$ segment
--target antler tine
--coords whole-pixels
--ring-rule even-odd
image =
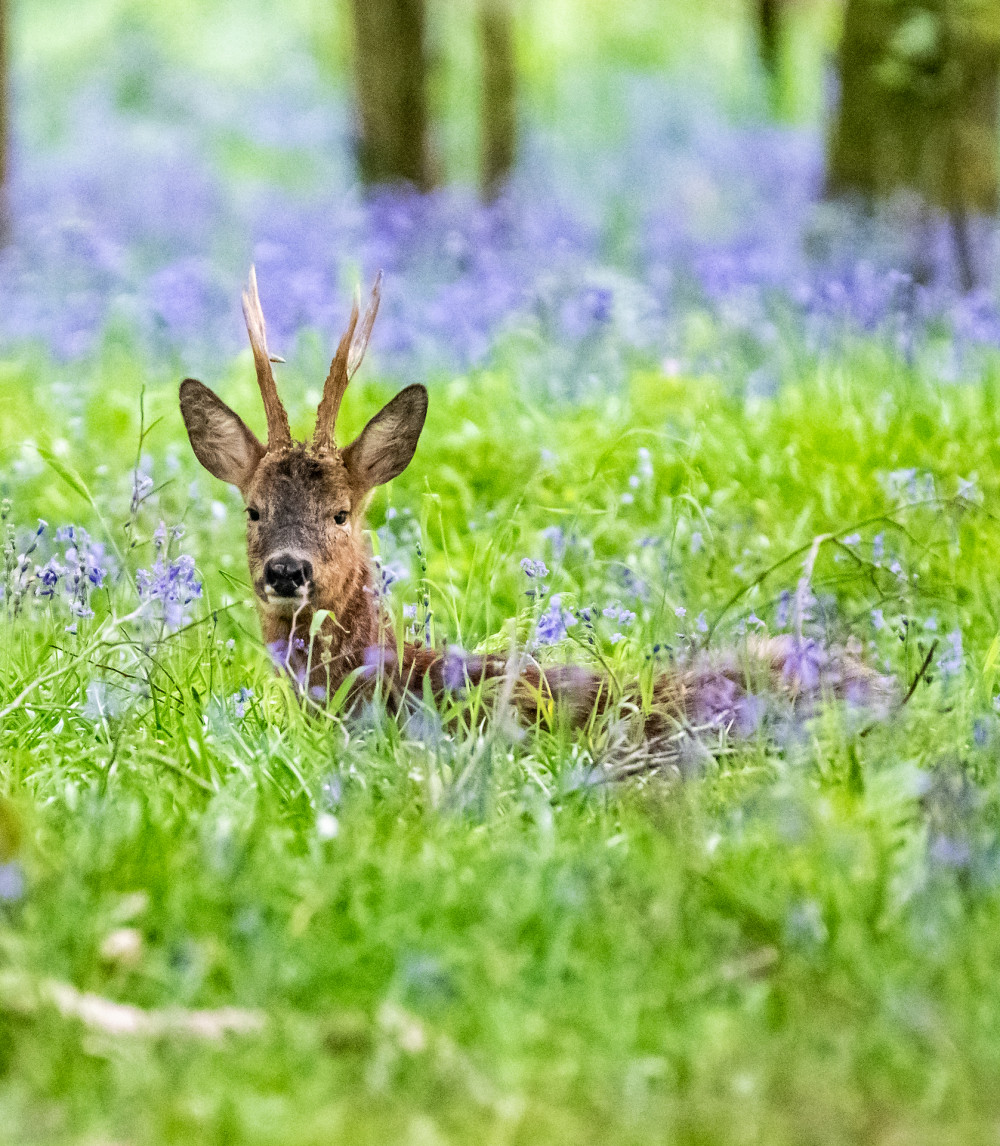
[[[352,378],[361,365],[368,346],[380,303],[383,272],[379,269],[373,284],[370,300],[355,336],[351,344],[348,361],[348,379]]]
[[[266,340],[266,328],[258,291],[255,268],[251,265],[248,284],[242,295],[242,307],[255,362],[257,378],[265,409],[268,432],[268,450],[279,449],[292,443],[288,418],[278,394]]]
[[[380,270],[374,282],[369,303],[359,324],[359,300],[356,293],[347,329],[340,341],[324,386],[323,394],[317,413],[317,422],[313,446],[318,450],[331,449],[335,426],[343,396],[349,382],[360,366],[368,345],[380,302],[382,275]]]

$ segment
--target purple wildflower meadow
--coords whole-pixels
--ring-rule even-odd
[[[876,218],[819,201],[823,146],[817,128],[727,124],[702,93],[679,91],[652,77],[623,79],[620,89],[623,134],[582,169],[569,133],[545,133],[527,118],[519,167],[504,195],[486,207],[469,188],[453,187],[425,195],[388,191],[365,197],[352,172],[350,114],[316,78],[238,96],[204,82],[185,84],[153,50],[148,57],[149,106],[125,111],[116,102],[113,62],[75,93],[58,145],[30,135],[32,116],[23,116],[11,191],[15,235],[0,257],[0,335],[9,343],[41,339],[58,355],[71,358],[89,349],[109,323],[126,323],[158,351],[175,351],[192,370],[234,353],[244,342],[234,287],[255,259],[274,347],[285,349],[301,328],[313,327],[332,339],[344,323],[346,287],[382,266],[387,278],[372,349],[388,372],[418,377],[502,358],[512,337],[527,381],[571,392],[595,378],[614,383],[638,354],[672,372],[715,365],[687,335],[691,312],[709,316],[717,328],[713,356],[751,346],[753,385],[770,387],[783,368],[785,335],[796,333],[817,352],[858,330],[877,335],[909,359],[944,330],[952,336],[956,371],[969,348],[1000,345],[998,286],[985,266],[979,291],[958,293],[947,230],[893,205]],[[303,175],[295,191],[222,172],[214,157],[216,140],[225,133],[294,158]],[[20,99],[30,106],[36,79],[28,73]],[[994,237],[983,223],[980,250]],[[651,476],[641,453],[638,480]]]

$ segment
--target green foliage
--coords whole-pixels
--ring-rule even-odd
[[[994,981],[1000,931],[996,783],[997,522],[991,511],[1000,490],[1000,425],[994,372],[979,386],[942,386],[861,343],[839,367],[807,363],[774,400],[743,396],[717,382],[636,371],[627,390],[569,406],[541,403],[503,369],[437,383],[416,461],[373,505],[372,526],[416,522],[392,535],[414,572],[394,590],[394,610],[428,590],[438,641],[501,646],[533,626],[520,557],[544,558],[566,603],[601,606],[622,590],[614,569],[624,563],[650,587],[626,640],[613,646],[600,628],[596,650],[619,675],[642,674],[654,642],[682,650],[702,609],[725,642],[752,610],[771,625],[815,535],[839,536],[820,551],[812,588],[828,605],[832,637],[852,635],[909,680],[936,634],[961,629],[968,656],[953,677],[933,668],[899,715],[870,729],[836,708],[779,742],[729,743],[682,779],[673,772],[613,785],[600,780],[614,747],[605,728],[512,738],[504,731],[303,711],[260,647],[242,565],[239,502],[199,470],[183,438],[174,385],[115,348],[77,369],[72,390],[45,359],[7,364],[0,428],[4,490],[21,524],[76,522],[117,545],[126,570],[150,564],[155,524],[182,519],[207,592],[190,625],[153,642],[114,621],[136,605],[131,576],[104,593],[75,635],[45,606],[5,620],[0,639],[0,861],[24,871],[24,894],[0,901],[0,1124],[9,1143],[177,1142],[808,1142],[981,1140],[997,1124],[1000,1004]],[[49,983],[175,1017],[167,1034],[130,1036],[72,1016]],[[261,1029],[211,1040],[183,1032],[182,1016],[229,1006],[263,1018]],[[261,421],[246,356],[218,387],[254,423]],[[158,492],[129,514],[143,377],[143,450]],[[342,415],[350,434],[388,394],[380,383],[357,380]],[[282,373],[294,428],[304,433],[313,401],[294,361]],[[554,524],[589,544],[556,560],[540,532]],[[93,683],[129,677],[112,706]],[[631,484],[641,446],[648,449],[653,474]],[[555,655],[584,661],[595,650],[570,642]],[[875,562],[877,535],[902,571]],[[231,698],[251,689],[242,716]]]

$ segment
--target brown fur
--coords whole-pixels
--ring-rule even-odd
[[[425,695],[425,683],[437,703],[457,689],[493,684],[493,697],[508,688],[510,702],[524,725],[551,728],[560,721],[577,730],[614,708],[635,714],[644,741],[659,743],[681,732],[724,731],[740,735],[754,732],[767,699],[783,700],[799,712],[808,711],[824,698],[855,702],[876,713],[884,712],[895,696],[892,682],[869,669],[851,653],[839,648],[823,654],[807,641],[812,658],[803,660],[803,644],[790,634],[772,638],[749,640],[739,656],[732,652],[696,657],[690,664],[664,671],[653,682],[649,706],[644,712],[638,683],[627,681],[618,696],[607,674],[575,665],[539,665],[529,658],[517,666],[498,656],[460,656],[406,644],[399,655],[394,648],[382,646],[365,650],[358,688],[369,696],[376,683],[390,708],[397,710]]]

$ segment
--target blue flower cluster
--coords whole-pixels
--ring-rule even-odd
[[[196,574],[194,559],[188,554],[181,554],[172,559],[170,555],[170,541],[178,539],[183,530],[176,527],[168,533],[165,525],[161,523],[154,535],[155,559],[151,568],[136,570],[136,584],[143,612],[146,618],[164,626],[168,630],[175,630],[190,619],[191,605],[202,596],[202,585]]]
[[[40,565],[34,560],[41,550],[48,549],[48,523],[40,521],[23,551],[15,556],[14,533],[9,531],[5,547],[6,555],[2,594],[8,608],[17,613],[29,599],[41,600],[65,606],[72,619],[68,630],[76,632],[76,620],[94,617],[91,601],[92,592],[103,588],[110,573],[110,563],[102,543],[94,541],[84,528],[71,525],[56,530],[53,540],[61,549],[53,553]]]
[[[95,75],[66,110],[67,127],[56,144],[21,134],[12,189],[14,240],[0,256],[0,335],[8,344],[40,339],[61,357],[84,353],[110,323],[137,331],[156,352],[180,353],[184,367],[199,368],[244,346],[236,287],[255,260],[273,347],[285,351],[299,330],[312,327],[333,341],[344,323],[347,291],[382,267],[387,277],[372,349],[383,369],[417,378],[502,358],[516,343],[520,373],[530,383],[572,394],[595,379],[614,384],[638,355],[668,371],[717,367],[733,356],[757,390],[777,384],[793,345],[817,351],[858,330],[879,335],[905,357],[934,352],[939,370],[959,372],[969,347],[1000,346],[1000,310],[989,226],[975,222],[981,289],[967,296],[957,290],[948,230],[897,204],[875,218],[820,202],[823,144],[818,129],[728,124],[701,94],[677,92],[655,78],[622,79],[621,136],[583,165],[569,125],[550,135],[528,121],[518,168],[504,197],[485,207],[470,189],[361,195],[353,179],[348,111],[317,78],[297,77],[296,86],[252,95],[214,90],[201,79],[187,83],[152,54],[147,62],[148,107],[124,111],[115,98],[115,74]],[[220,138],[240,139],[248,152],[273,157],[252,176],[235,177],[218,158]],[[267,182],[268,169],[283,165],[301,168],[294,190]],[[20,102],[29,109],[40,81],[27,74]]]

